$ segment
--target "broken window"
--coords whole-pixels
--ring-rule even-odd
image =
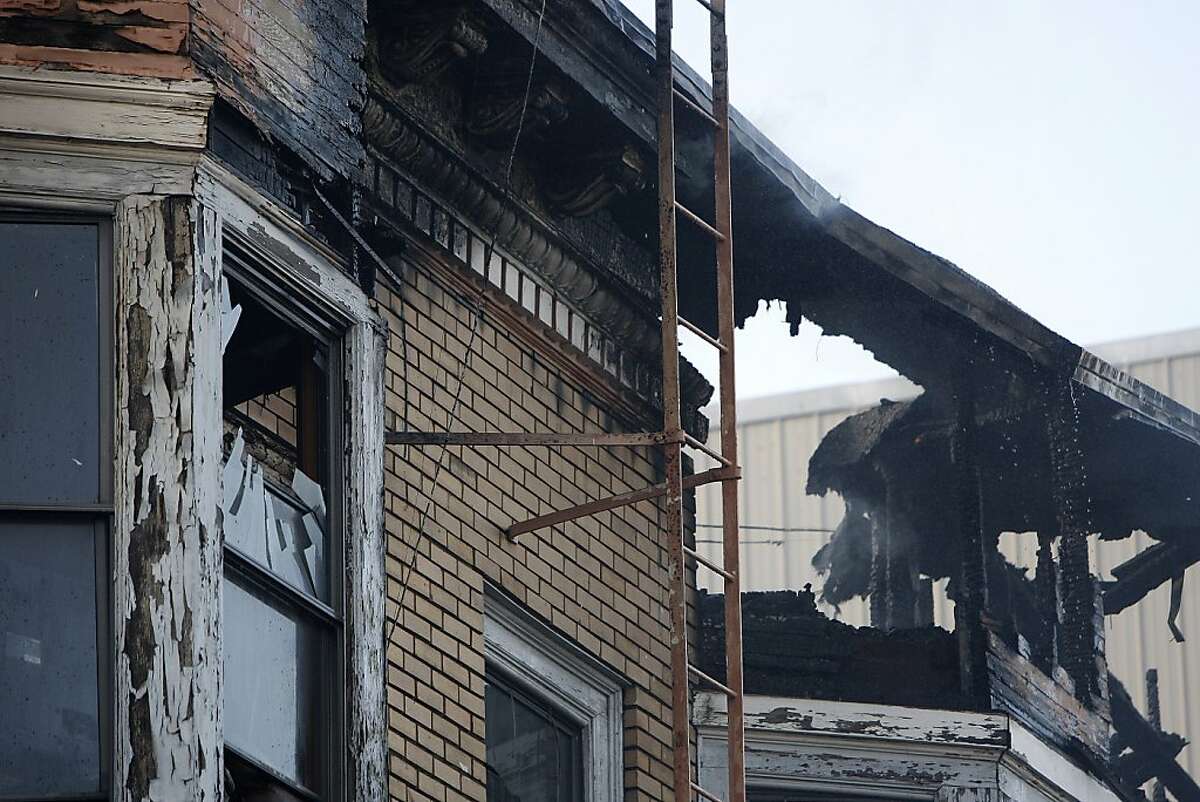
[[[0,797],[74,799],[102,797],[107,786],[109,690],[107,591],[109,522],[112,508],[111,381],[110,231],[107,221],[52,216],[0,214],[0,340],[6,347],[0,362],[0,537]]]
[[[580,802],[584,799],[581,742],[582,727],[558,711],[550,704],[526,692],[494,669],[489,668],[486,677],[485,705],[487,771],[487,793],[489,802],[517,802],[521,800],[545,800],[549,802]]]
[[[335,690],[340,687],[342,610],[339,575],[337,429],[337,334],[272,293],[260,275],[234,254],[226,254],[227,283],[223,284],[224,398],[223,526],[226,561],[224,600],[224,727],[234,799],[254,800],[263,795],[337,799],[335,772],[341,747],[341,710]]]

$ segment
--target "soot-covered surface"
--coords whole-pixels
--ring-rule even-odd
[[[934,626],[889,632],[855,627],[829,619],[816,608],[814,592],[807,590],[745,593],[742,599],[743,630],[744,692],[752,694],[935,708],[963,709],[967,706],[960,692],[956,641],[951,633]],[[698,668],[715,678],[724,680],[724,596],[701,592],[697,600],[698,624],[697,648]]]

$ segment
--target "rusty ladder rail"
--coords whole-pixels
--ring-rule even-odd
[[[711,113],[676,88],[672,56],[673,0],[656,0],[656,70],[658,114],[660,272],[662,297],[664,431],[680,431],[678,327],[682,324],[718,350],[720,359],[720,449],[718,454],[685,436],[686,444],[700,449],[732,472],[722,479],[723,561],[719,568],[685,545],[683,536],[681,446],[675,442],[664,444],[668,491],[667,525],[670,548],[673,740],[674,744],[674,802],[690,802],[694,798],[717,801],[718,795],[692,781],[689,674],[727,696],[728,787],[724,802],[745,802],[744,739],[741,608],[739,558],[737,446],[734,341],[728,66],[725,0],[697,0],[710,14],[711,63],[713,92]],[[724,579],[726,680],[722,685],[690,664],[687,636],[687,575],[685,560],[689,557],[717,572]],[[715,340],[678,315],[677,212],[714,240],[717,260],[718,334]],[[714,142],[714,222],[710,223],[678,201],[675,191],[674,99],[712,126]]]
[[[645,500],[665,497],[670,593],[674,801],[745,802],[744,723],[738,509],[738,485],[735,378],[728,72],[725,0],[695,0],[710,13],[713,92],[711,113],[676,87],[672,56],[673,0],[656,0],[656,72],[658,115],[660,273],[661,293],[663,430],[658,432],[608,433],[436,432],[388,432],[385,441],[388,445],[494,447],[661,447],[665,453],[665,482],[645,488],[618,494],[512,524],[506,531],[509,538]],[[720,449],[714,449],[685,433],[682,424],[679,375],[679,329],[682,325],[720,353]],[[687,559],[716,572],[725,582],[726,679],[723,684],[690,663],[687,633]],[[678,315],[677,212],[714,241],[716,251],[718,334],[715,338]],[[714,130],[714,223],[710,223],[675,198],[674,102],[675,98]],[[723,798],[692,780],[690,683],[693,678],[727,696],[728,790]],[[719,565],[684,543],[682,491],[713,482],[722,483],[723,556]],[[684,478],[682,471],[682,448],[696,448],[719,466]]]

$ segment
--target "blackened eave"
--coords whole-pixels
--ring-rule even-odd
[[[846,334],[924,388],[950,388],[951,379],[969,364],[982,382],[1003,388],[1040,368],[1065,377],[1086,368],[1089,389],[1124,404],[1137,397],[1140,419],[1168,424],[1189,439],[1200,439],[1200,428],[1130,377],[1115,378],[1116,371],[1044,325],[958,267],[865,218],[833,197],[734,109],[732,116],[733,181],[737,314],[741,321],[755,313],[760,299],[785,299],[796,324],[799,314],[819,324],[827,335]],[[637,17],[614,0],[566,0],[550,5],[541,32],[541,52],[633,134],[653,148],[656,135],[653,84],[653,34]],[[681,308],[687,317],[710,326],[716,317],[710,261],[700,239],[681,231]],[[708,150],[688,126],[686,111],[676,108],[681,201],[703,210],[712,194],[709,170],[700,158]],[[527,0],[482,0],[514,30],[531,41],[537,35],[538,3]],[[675,58],[680,90],[704,107],[710,104],[710,86],[681,59]]]

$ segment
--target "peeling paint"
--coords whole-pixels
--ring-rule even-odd
[[[118,204],[115,224],[118,331],[117,475],[114,537],[115,575],[122,578],[115,591],[117,775],[114,782],[122,802],[185,799],[203,801],[220,799],[222,764],[219,707],[221,649],[219,638],[221,560],[217,498],[219,493],[220,303],[210,288],[217,287],[219,226],[213,213],[181,197],[132,196]]]

